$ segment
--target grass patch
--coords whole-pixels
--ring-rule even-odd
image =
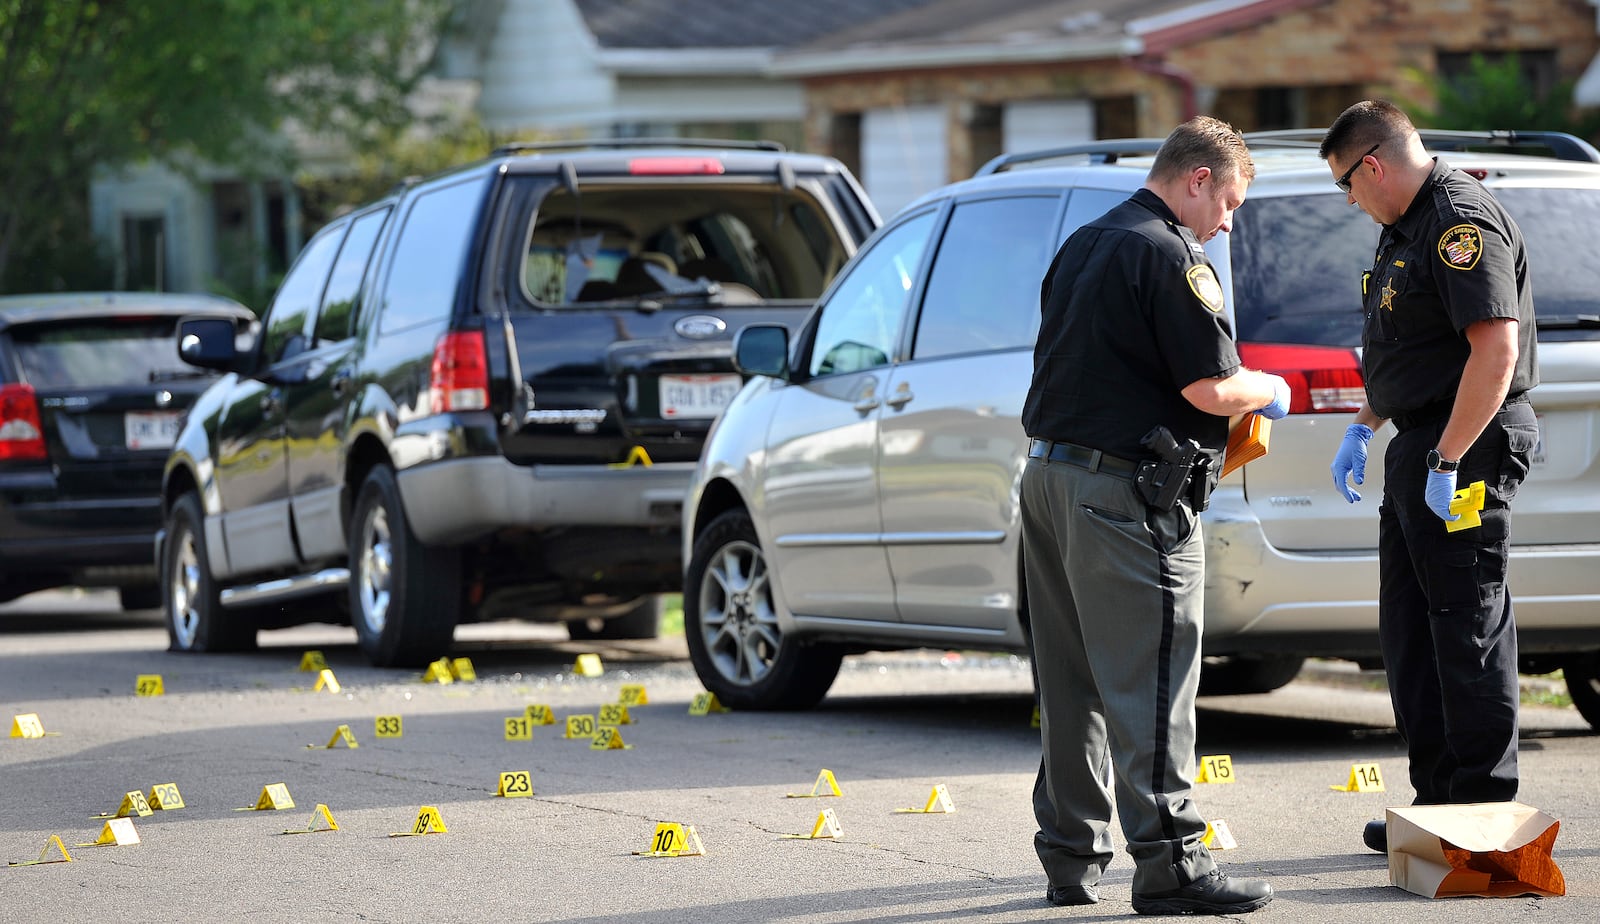
[[[684,629],[684,618],[681,593],[665,595],[659,633],[661,637],[669,637],[682,636]]]

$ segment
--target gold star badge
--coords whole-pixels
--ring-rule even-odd
[[[1392,311],[1393,310],[1392,299],[1399,291],[1393,288],[1389,279],[1385,279],[1384,287],[1381,291],[1381,308]]]

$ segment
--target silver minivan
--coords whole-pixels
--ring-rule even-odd
[[[1019,575],[1018,489],[1027,443],[1018,418],[1029,385],[1042,275],[1062,240],[1141,186],[1159,139],[1104,142],[999,159],[972,178],[928,194],[899,213],[858,253],[793,336],[781,326],[753,326],[739,333],[735,360],[751,378],[708,438],[685,508],[685,630],[694,666],[706,687],[735,708],[801,708],[824,696],[846,653],[913,646],[1027,650],[1027,609]],[[1207,554],[1204,693],[1266,692],[1290,681],[1308,655],[1377,663],[1377,526],[1386,428],[1373,443],[1362,503],[1351,505],[1334,491],[1328,464],[1362,395],[1360,278],[1373,256],[1378,227],[1335,189],[1314,145],[1320,131],[1249,136],[1258,173],[1232,231],[1208,243],[1246,365],[1286,376],[1294,392],[1290,416],[1274,424],[1270,453],[1223,480],[1204,515]],[[1600,163],[1592,146],[1561,135],[1538,156],[1513,152],[1540,139],[1506,134],[1424,133],[1450,164],[1484,180],[1516,218],[1528,242],[1538,322],[1541,385],[1532,393],[1542,435],[1516,503],[1510,578],[1525,672],[1564,671],[1575,702],[1590,723],[1600,725],[1600,263],[1585,255],[1600,233]]]

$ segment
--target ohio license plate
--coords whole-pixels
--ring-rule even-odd
[[[742,378],[737,374],[699,374],[695,375],[662,375],[659,380],[661,415],[662,419],[714,418],[730,403],[742,386]]]
[[[175,411],[158,411],[154,412],[127,412],[125,416],[125,443],[128,450],[169,449],[174,445],[182,424],[182,413]]]

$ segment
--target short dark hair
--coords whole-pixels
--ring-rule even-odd
[[[1199,167],[1210,167],[1223,183],[1239,176],[1247,182],[1254,179],[1255,169],[1245,142],[1239,132],[1227,123],[1209,116],[1197,116],[1177,126],[1164,141],[1157,153],[1149,177],[1158,182],[1184,175]]]
[[[1332,155],[1344,156],[1379,145],[1406,141],[1415,131],[1415,127],[1405,113],[1392,103],[1385,100],[1364,100],[1349,107],[1337,118],[1327,131],[1319,148],[1319,156],[1326,161]]]

